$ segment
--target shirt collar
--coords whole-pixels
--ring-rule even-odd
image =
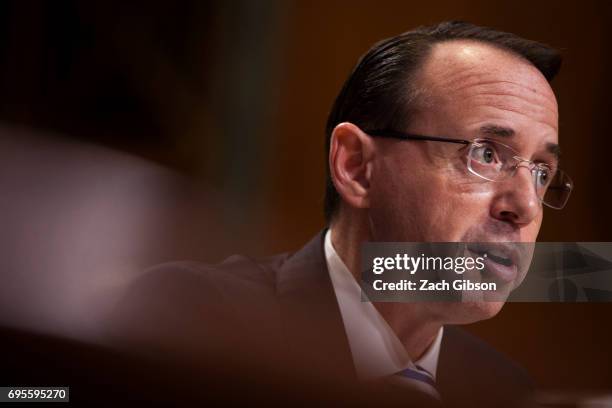
[[[335,250],[331,241],[331,228],[325,233],[324,248],[326,261],[335,294],[337,299],[358,378],[365,380],[375,379],[389,376],[407,368],[411,368],[417,365],[429,372],[435,381],[443,330],[443,326],[439,331],[435,339],[421,358],[415,362],[411,361],[404,347],[397,336],[371,302],[361,300],[362,294],[360,286]]]

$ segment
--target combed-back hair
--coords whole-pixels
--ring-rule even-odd
[[[459,21],[450,21],[431,26],[424,26],[378,42],[362,56],[345,82],[333,105],[326,124],[326,151],[328,157],[332,132],[339,123],[351,122],[363,129],[402,129],[408,126],[419,95],[415,82],[416,73],[435,44],[452,40],[471,40],[483,42],[511,52],[525,59],[535,66],[550,83],[560,69],[562,58],[559,52],[553,48],[544,44],[522,38],[517,35]],[[324,211],[328,224],[337,211],[340,203],[340,197],[331,179],[329,166],[327,166]]]

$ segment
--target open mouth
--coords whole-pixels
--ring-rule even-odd
[[[494,245],[477,244],[475,245],[469,245],[468,250],[479,255],[480,256],[485,257],[497,263],[501,264],[505,266],[511,266],[515,264],[513,257],[510,251],[505,248]]]
[[[509,257],[499,256],[496,255],[490,252],[482,252],[478,254],[485,257],[487,257],[493,261],[503,265],[506,266],[510,266],[514,264],[514,262]]]
[[[517,251],[511,246],[505,244],[483,243],[473,243],[468,245],[467,249],[471,252],[481,257],[485,258],[486,269],[484,274],[495,280],[500,280],[506,282],[510,282],[516,277],[518,269],[517,266]]]

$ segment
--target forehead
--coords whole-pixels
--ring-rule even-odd
[[[547,81],[537,68],[518,56],[490,45],[477,42],[456,40],[436,44],[424,64],[417,78],[417,84],[423,91],[426,109],[437,116],[436,121],[449,120],[462,127],[480,126],[489,122],[514,129],[518,133],[540,134],[550,142],[556,142],[558,127],[558,110],[555,96]]]

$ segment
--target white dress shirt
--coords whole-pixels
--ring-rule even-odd
[[[419,360],[412,362],[405,349],[396,335],[371,302],[361,301],[362,292],[359,284],[334,249],[331,239],[331,230],[328,229],[325,236],[324,249],[327,264],[334,290],[339,306],[355,367],[359,378],[363,380],[371,380],[391,376],[407,368],[412,368],[416,365],[426,370],[435,380],[440,349],[443,332],[442,326],[433,342]]]

